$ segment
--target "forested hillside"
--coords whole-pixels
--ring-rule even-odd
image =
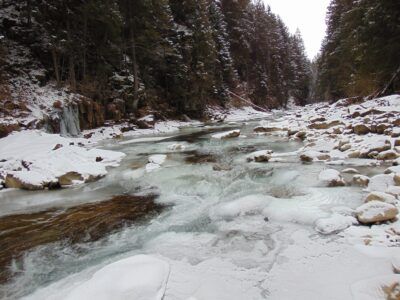
[[[210,103],[224,105],[232,96],[231,91],[264,107],[283,107],[291,96],[301,103],[307,99],[310,71],[300,34],[291,35],[282,20],[260,1],[241,0],[237,1],[227,0],[139,0],[135,1],[123,0],[108,1],[100,0],[36,0],[17,1],[5,0],[0,3],[1,17],[0,32],[4,37],[1,42],[4,61],[10,61],[15,43],[28,49],[34,63],[26,62],[34,68],[38,63],[44,71],[39,80],[42,86],[55,81],[59,88],[67,88],[69,92],[84,95],[105,109],[106,117],[116,113],[124,115],[145,106],[171,114],[187,114],[194,117],[200,117],[206,105]],[[8,79],[18,73],[15,63],[10,63],[2,69],[4,86]]]
[[[321,56],[317,60],[318,67],[317,98],[328,100],[334,100],[354,96],[378,96],[379,92],[383,94],[398,92],[400,88],[400,1],[394,0],[377,1],[373,0],[332,0],[328,9],[327,20],[327,35],[323,43]]]

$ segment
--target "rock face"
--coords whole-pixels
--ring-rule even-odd
[[[363,224],[373,224],[381,222],[391,221],[395,219],[398,213],[398,209],[394,205],[387,203],[379,201],[371,201],[361,206],[356,210],[357,216],[358,221]]]
[[[343,178],[341,176],[339,171],[332,169],[328,169],[323,171],[319,174],[319,180],[325,184],[330,187],[334,187],[345,186],[345,182]]]

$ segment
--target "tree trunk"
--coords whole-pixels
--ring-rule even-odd
[[[27,25],[30,26],[32,22],[31,21],[31,12],[32,14],[31,0],[27,0],[26,2],[27,14]]]
[[[131,28],[131,44],[132,64],[132,68],[134,79],[134,90],[133,101],[131,107],[134,113],[135,112],[136,112],[138,108],[139,98],[138,91],[139,93],[139,87],[138,68],[136,54],[136,47],[134,35],[132,27]]]
[[[74,93],[76,90],[76,83],[75,66],[74,59],[72,55],[70,55],[69,60],[69,81],[71,89]]]
[[[61,86],[61,82],[59,68],[57,54],[56,48],[54,46],[51,51],[52,55],[54,69],[55,77],[57,82],[57,86],[59,87]]]

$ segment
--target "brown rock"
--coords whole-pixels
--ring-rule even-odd
[[[7,174],[5,178],[5,182],[4,184],[6,188],[11,188],[27,190],[33,191],[42,190],[49,184],[36,185],[29,183],[24,182],[20,179],[19,178],[14,176],[11,174]]]
[[[57,178],[61,186],[67,186],[72,184],[74,180],[75,181],[83,181],[84,179],[82,175],[76,172],[69,172]]]
[[[63,147],[63,145],[61,144],[57,144],[53,149],[53,151],[57,150]]]
[[[382,222],[391,221],[396,219],[398,213],[398,209],[393,205],[385,202],[377,201],[371,201],[358,208],[356,212],[357,218],[360,223],[368,225]]]
[[[370,128],[367,126],[363,124],[358,124],[354,126],[353,125],[353,130],[355,134],[360,135],[364,135],[370,133]]]
[[[317,122],[312,124],[308,126],[311,129],[316,129],[318,130],[329,129],[329,128],[341,125],[344,125],[344,123],[338,120],[333,120],[335,121],[325,122]]]
[[[358,186],[364,187],[368,186],[370,180],[367,176],[359,175],[354,175],[353,178],[353,183]]]

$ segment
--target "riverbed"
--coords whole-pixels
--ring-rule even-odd
[[[160,207],[143,219],[131,222],[121,218],[122,225],[92,232],[83,223],[78,231],[83,235],[97,234],[95,239],[89,237],[75,240],[67,236],[29,247],[9,262],[7,279],[0,286],[0,296],[5,299],[13,299],[25,296],[30,299],[63,299],[63,290],[89,278],[97,270],[106,265],[125,258],[141,254],[152,255],[169,263],[170,269],[164,300],[188,299],[352,299],[351,285],[370,276],[386,275],[390,267],[384,259],[367,257],[337,234],[324,236],[314,230],[315,221],[331,215],[332,211],[360,206],[363,197],[361,188],[352,186],[330,188],[319,183],[318,174],[327,167],[323,163],[305,164],[299,160],[297,151],[304,145],[301,141],[289,140],[286,134],[259,135],[252,132],[259,120],[245,122],[236,122],[188,127],[169,134],[119,140],[108,140],[101,143],[101,148],[123,152],[126,156],[119,167],[110,169],[108,175],[99,181],[56,191],[31,192],[15,190],[0,191],[0,225],[14,215],[24,220],[30,219],[27,230],[39,222],[52,222],[53,216],[68,212],[75,207],[92,204],[88,209],[96,214],[99,202],[112,200],[116,196],[150,197]],[[274,159],[267,163],[248,162],[247,157],[252,152],[266,149],[274,151]],[[157,169],[145,171],[149,156],[166,155],[166,161]],[[213,134],[240,128],[241,136],[231,139],[213,139]],[[362,167],[363,174],[371,176],[383,171],[378,168]],[[103,209],[99,209],[99,218],[108,219]],[[44,219],[41,212],[52,213],[52,218]],[[183,147],[171,150],[176,143]],[[40,214],[38,218],[29,218],[33,214]],[[334,166],[339,171],[346,167]]]

